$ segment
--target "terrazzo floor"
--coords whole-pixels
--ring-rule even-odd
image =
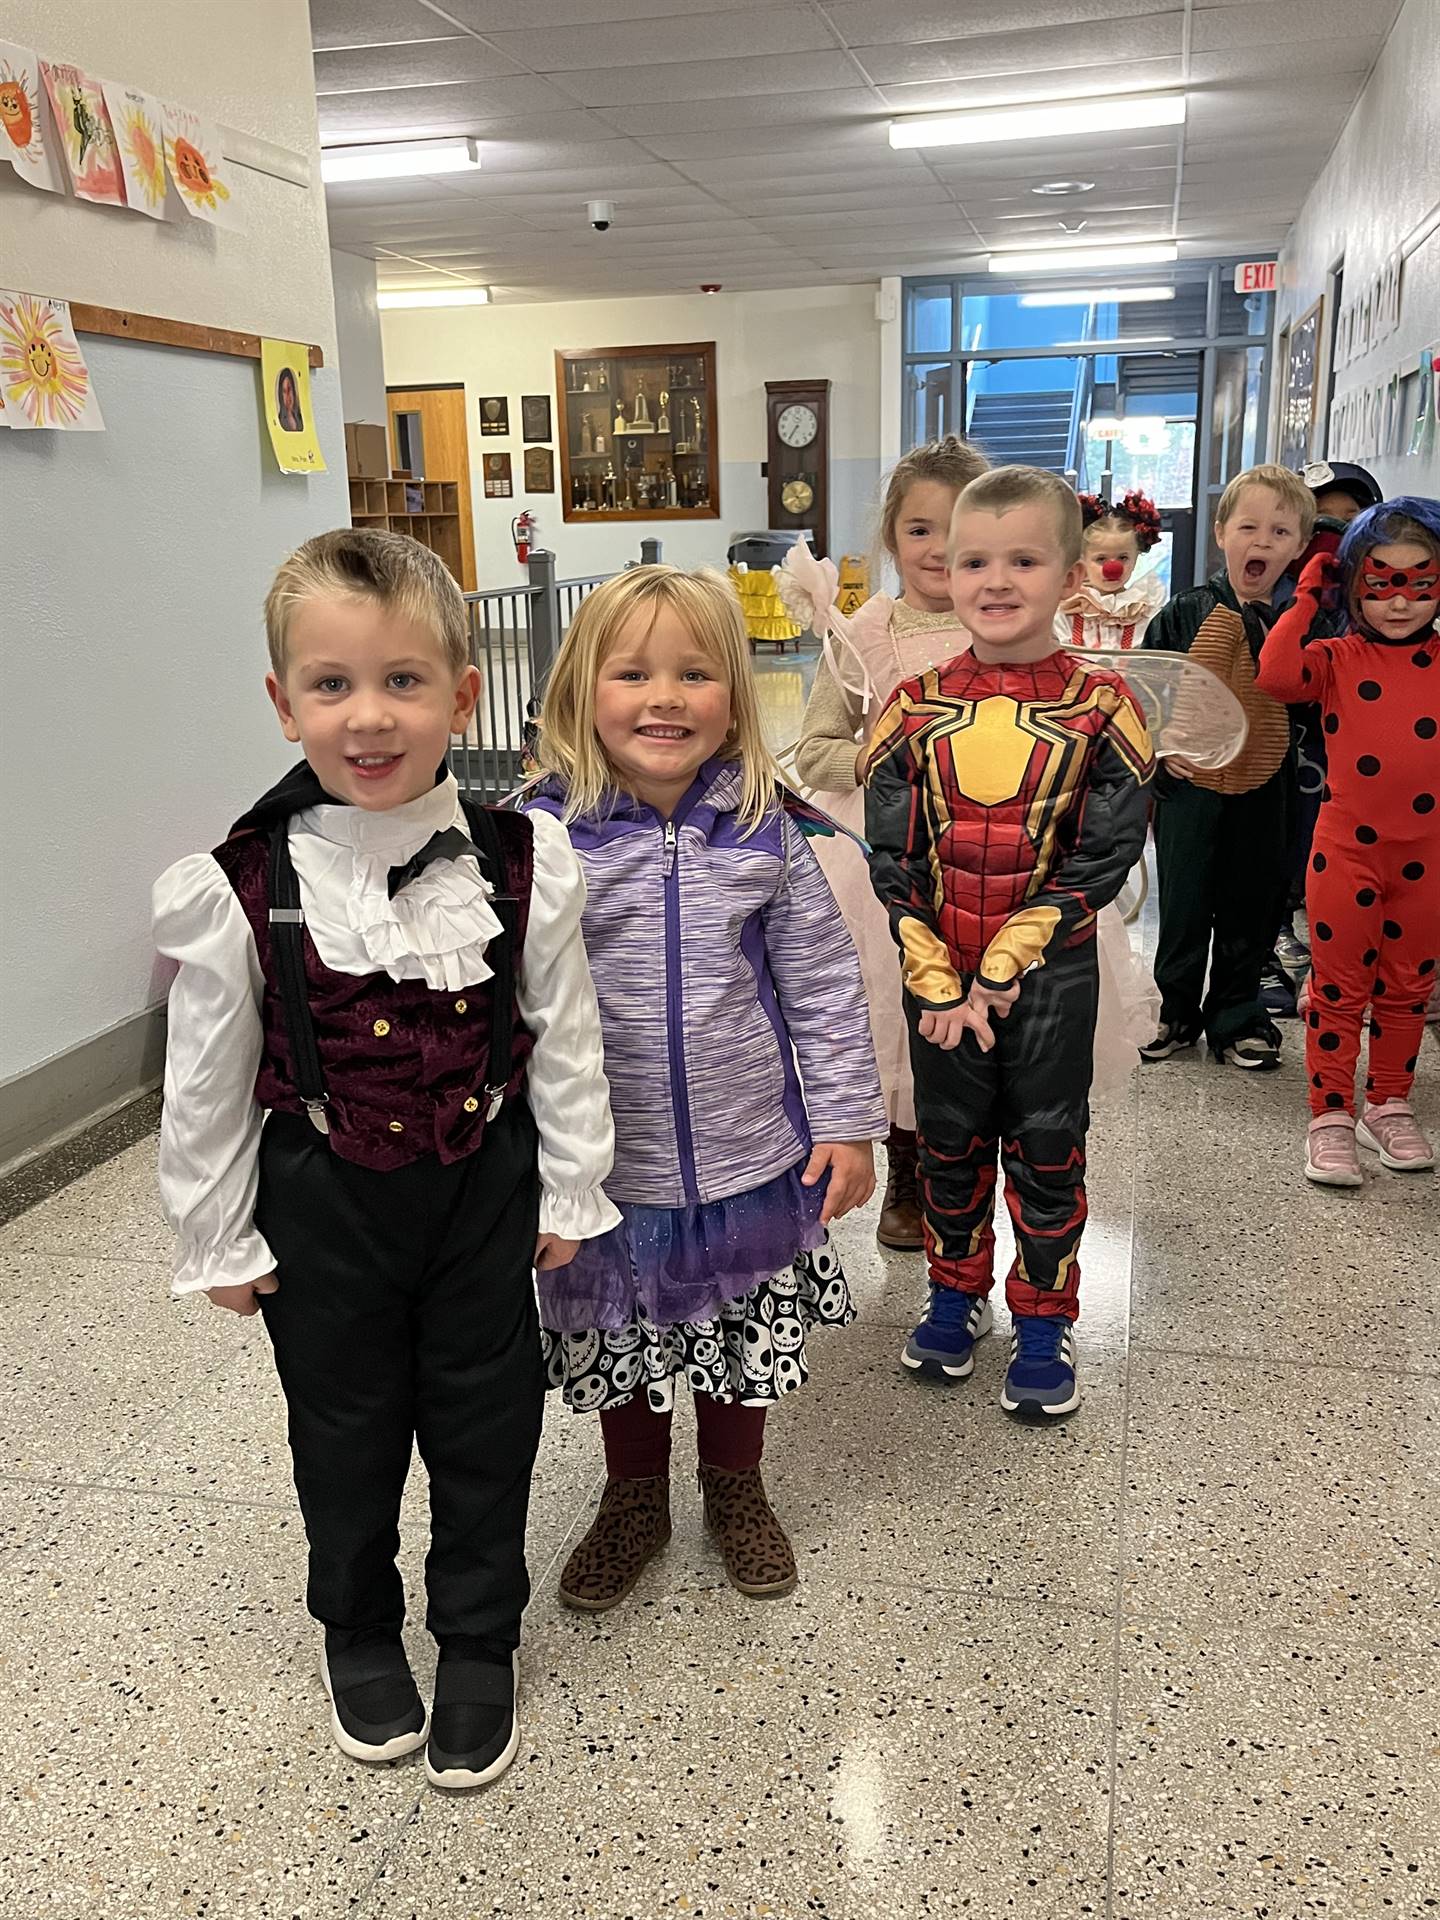
[[[1013,1427],[998,1410],[1005,1314],[964,1387],[929,1391],[901,1372],[897,1350],[923,1290],[919,1260],[875,1252],[872,1209],[839,1236],[862,1318],[812,1344],[813,1380],[772,1418],[768,1475],[797,1541],[803,1580],[790,1598],[748,1602],[725,1586],[688,1471],[677,1471],[675,1540],[619,1611],[599,1619],[566,1613],[555,1600],[558,1564],[587,1521],[603,1475],[596,1425],[551,1408],[534,1495],[521,1757],[496,1788],[456,1799],[429,1790],[415,1761],[371,1771],[332,1748],[303,1596],[303,1539],[289,1491],[281,1404],[260,1327],[166,1298],[167,1237],[152,1194],[153,1138],[142,1139],[0,1229],[5,1338],[0,1426],[0,1550],[7,1629],[0,1644],[0,1915],[10,1920],[445,1920],[538,1913],[616,1920],[966,1915],[1123,1920],[1416,1920],[1440,1910],[1440,1177],[1375,1175],[1362,1194],[1317,1192],[1300,1177],[1298,1028],[1281,1073],[1257,1079],[1189,1058],[1151,1070],[1097,1114],[1083,1336],[1084,1408],[1055,1432]],[[418,1595],[425,1508],[418,1476],[408,1494],[404,1572]],[[1423,1050],[1422,1107],[1440,1124],[1440,1047]],[[424,1679],[434,1658],[418,1630],[411,1651]]]

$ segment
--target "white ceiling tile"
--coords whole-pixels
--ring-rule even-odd
[[[871,90],[857,86],[828,92],[761,93],[741,98],[689,101],[657,99],[648,104],[605,109],[601,117],[617,132],[645,139],[652,134],[690,134],[723,130],[733,137],[743,128],[784,128],[798,144],[830,143],[832,128],[848,121],[869,120],[875,128],[875,144],[888,145],[888,115]],[[799,135],[799,123],[808,123],[808,137]],[[733,150],[747,150],[743,138]],[[754,139],[749,140],[748,150],[754,151]]]
[[[868,120],[853,118],[828,125],[819,139],[813,126],[807,123],[754,126],[720,125],[701,130],[653,131],[646,134],[645,145],[657,155],[680,165],[709,160],[784,154],[813,159],[820,154],[827,160],[851,154],[871,162],[878,156],[889,157],[894,151],[888,145],[889,113]],[[870,96],[863,92],[856,97],[874,107]]]
[[[667,90],[664,75],[653,70],[677,63],[730,59],[736,55],[777,57],[835,48],[835,39],[816,11],[806,5],[774,5],[753,8],[739,15],[719,10],[667,18],[623,18],[576,33],[551,35],[538,39],[532,30],[488,34],[491,43],[545,75],[624,66],[646,77],[652,90],[663,95]],[[618,0],[617,11],[629,12],[628,0]]]
[[[1283,57],[1286,76],[1347,76],[1351,81],[1356,95],[1374,63],[1379,45],[1373,39],[1349,37],[1339,41],[1301,41],[1285,45]],[[1190,74],[1193,85],[1209,88],[1254,78],[1256,55],[1253,47],[1237,45],[1223,50],[1192,55]]]
[[[1203,53],[1236,46],[1279,47],[1318,41],[1328,42],[1372,32],[1381,40],[1389,25],[1384,0],[1359,10],[1348,0],[1246,0],[1242,3],[1201,8],[1192,16],[1192,52]]]
[[[815,191],[875,189],[904,192],[920,177],[930,178],[930,171],[920,153],[912,151],[883,149],[870,154],[842,152],[734,155],[720,159],[673,162],[674,169],[696,183],[722,195],[758,188],[772,181],[785,183],[788,191]]]
[[[778,215],[793,211],[803,213],[807,218],[848,220],[851,215],[872,214],[885,218],[906,219],[923,216],[924,208],[955,205],[954,196],[941,182],[914,181],[900,196],[891,188],[817,190],[813,182],[787,182],[781,174],[769,189],[755,186],[725,195],[725,204],[752,217]]]
[[[677,15],[707,15],[716,11],[716,0],[524,0],[524,20],[533,35],[571,27],[583,31],[620,20],[661,19]],[[443,0],[443,10],[457,21],[475,31],[491,36],[517,27],[520,0]],[[749,10],[773,4],[773,0],[722,0],[726,10]]]
[[[453,33],[454,29],[418,0],[310,0],[311,42],[315,49],[392,43],[441,37]]]
[[[891,0],[836,0],[826,6],[827,16],[848,45],[856,47],[949,40],[963,35],[993,33],[1002,14],[992,0],[905,0],[902,6]],[[1061,28],[1084,22],[1107,22],[1115,18],[1141,19],[1180,8],[1147,0],[1023,0],[1023,25],[1027,28]],[[1010,18],[1022,11],[1015,7]]]
[[[1018,104],[1091,97],[1118,88],[1134,91],[1180,86],[1183,82],[1183,61],[1176,55],[1165,59],[1119,63],[1113,67],[1037,67],[1029,72],[981,75],[968,79],[942,79],[884,84],[879,88],[886,105],[898,113],[959,110],[967,107]]]
[[[1098,149],[1093,141],[1057,140],[1005,148],[933,149],[930,162],[939,177],[962,183],[969,180],[1009,180],[1034,185],[1061,179],[1103,181],[1112,170],[1127,173],[1145,168],[1173,167],[1178,153],[1178,140],[1169,137],[1158,139],[1148,131],[1141,137],[1147,144],[1110,150]]]
[[[318,101],[321,144],[337,139],[361,143],[369,136],[392,138],[479,132],[488,124],[573,108],[574,104],[543,79],[525,75],[495,82],[326,95]]]
[[[853,85],[857,78],[853,62],[841,51],[810,53],[803,60],[790,62],[761,56],[674,63],[659,68],[611,67],[589,71],[568,71],[554,75],[554,84],[584,106],[600,109],[641,107],[653,102],[681,104],[692,101],[711,101],[759,95],[785,96],[838,89]]]
[[[1182,15],[1173,12],[1136,19],[1091,22],[1066,29],[1040,28],[978,35],[917,45],[902,44],[858,50],[857,57],[870,77],[881,85],[952,81],[962,85],[982,76],[1021,77],[1028,92],[1040,92],[1052,71],[1104,67],[1106,72],[1091,76],[1088,84],[1094,92],[1132,83],[1129,69],[1136,63],[1179,58],[1183,50]]]
[[[482,171],[487,174],[538,174],[550,172],[579,173],[621,166],[653,164],[652,156],[640,144],[617,135],[607,128],[601,130],[609,137],[595,139],[567,138],[559,127],[556,136],[544,137],[542,128],[528,122],[522,130],[508,125],[486,136],[482,145]],[[577,112],[576,121],[594,127],[592,118]]]
[[[330,94],[417,86],[424,87],[468,81],[502,80],[525,71],[524,66],[467,34],[450,38],[316,53],[314,59],[317,92],[323,97]]]

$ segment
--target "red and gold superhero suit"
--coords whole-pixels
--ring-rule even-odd
[[[1077,1316],[1078,1248],[1086,1214],[1084,1167],[1097,992],[1094,916],[1116,896],[1143,847],[1153,757],[1143,717],[1120,677],[1059,651],[1025,664],[986,663],[969,653],[900,685],[879,719],[866,769],[866,824],[872,879],[899,943],[911,1039],[930,1274],[937,1283],[981,1296],[993,1285],[993,1211],[999,1149],[1018,1250],[1006,1291],[1012,1314]],[[958,1006],[974,980],[997,989],[1019,982],[1019,997],[986,1054],[970,1035],[948,1052],[917,1036],[919,1014]]]
[[[1323,553],[1306,564],[1296,598],[1266,639],[1257,680],[1263,689],[1280,701],[1319,703],[1328,756],[1328,778],[1316,825],[1305,894],[1313,949],[1305,1060],[1312,1113],[1355,1111],[1355,1073],[1364,1015],[1372,1007],[1366,1095],[1375,1106],[1409,1097],[1440,949],[1440,641],[1433,624],[1402,639],[1384,640],[1367,627],[1308,641],[1341,568]],[[1357,597],[1431,599],[1440,595],[1440,563],[1394,576],[1361,553],[1345,569]]]

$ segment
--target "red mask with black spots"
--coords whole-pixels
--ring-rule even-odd
[[[1414,541],[1398,541],[1377,546],[1362,556],[1355,576],[1354,588],[1360,624],[1368,636],[1383,643],[1400,644],[1430,629],[1440,608],[1440,556]]]

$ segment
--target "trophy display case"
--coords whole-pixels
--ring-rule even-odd
[[[556,351],[557,400],[560,419],[561,495],[565,522],[719,519],[719,468],[716,424],[715,345],[711,342]]]

